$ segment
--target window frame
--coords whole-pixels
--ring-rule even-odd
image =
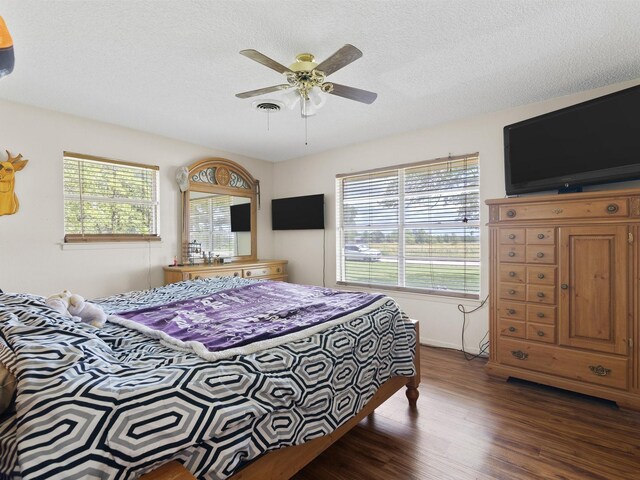
[[[109,158],[64,151],[63,154],[63,226],[64,234],[63,243],[67,244],[74,243],[93,243],[98,242],[107,243],[130,242],[142,242],[161,241],[160,228],[160,217],[159,166],[111,159]],[[103,234],[77,233],[67,233],[66,205],[68,200],[78,201],[82,201],[82,193],[80,193],[79,198],[72,199],[66,193],[64,188],[65,176],[65,162],[67,159],[82,162],[90,162],[110,164],[126,167],[131,167],[153,171],[155,176],[153,183],[153,200],[144,203],[154,206],[155,213],[153,223],[155,226],[155,233],[151,234],[119,234],[115,233]]]
[[[478,291],[475,293],[451,290],[401,286],[401,282],[406,283],[406,266],[412,260],[405,257],[406,231],[411,230],[425,228],[429,222],[425,222],[418,224],[406,224],[405,219],[405,199],[407,195],[405,191],[405,172],[411,169],[460,160],[473,161],[478,171],[477,178],[478,214],[480,215],[481,206],[480,195],[480,171],[479,152],[469,154],[437,158],[429,160],[336,175],[336,285],[362,287],[405,292],[427,294],[445,297],[479,299],[481,291],[482,254],[480,250],[481,242],[481,225],[480,218],[476,221],[470,222],[470,227],[477,229],[478,249],[477,261],[474,257],[468,258],[465,254],[464,261],[477,262],[478,278]],[[397,230],[398,239],[397,250],[398,278],[394,284],[343,280],[346,276],[345,268],[346,260],[345,251],[341,248],[346,246],[345,232],[349,229],[353,229],[358,226],[345,226],[343,216],[344,207],[343,184],[344,179],[374,174],[395,173],[398,179],[398,219],[397,224],[390,224],[388,230]],[[384,226],[362,226],[362,230],[369,228],[381,230]],[[408,196],[428,196],[427,192],[422,194],[408,194]],[[447,228],[435,223],[430,223],[437,228]]]

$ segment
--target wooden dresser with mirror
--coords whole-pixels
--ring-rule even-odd
[[[632,189],[487,200],[490,211],[490,359],[487,365],[488,373],[501,377],[516,377],[612,400],[624,407],[640,411],[640,358],[637,347],[640,341],[640,189]]]
[[[164,284],[187,280],[209,278],[219,276],[233,276],[247,278],[258,278],[287,281],[287,260],[258,260],[257,255],[257,216],[259,183],[246,169],[232,161],[221,158],[208,158],[190,165],[186,170],[187,180],[182,190],[182,233],[180,266],[164,266]],[[226,263],[218,263],[223,258]]]

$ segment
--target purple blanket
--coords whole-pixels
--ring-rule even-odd
[[[150,334],[183,348],[192,348],[196,353],[209,359],[220,358],[203,355],[198,350],[204,349],[208,352],[218,352],[266,341],[268,348],[270,339],[287,335],[344,317],[372,304],[384,296],[380,294],[339,291],[325,288],[304,286],[282,282],[260,282],[242,287],[222,291],[205,296],[134,311],[118,313],[114,321]],[[122,322],[117,317],[130,321]]]

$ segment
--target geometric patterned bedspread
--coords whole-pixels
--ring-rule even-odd
[[[132,479],[172,459],[177,459],[198,478],[222,480],[267,451],[300,443],[330,433],[362,409],[381,384],[394,375],[412,376],[415,336],[412,325],[391,298],[373,310],[365,309],[358,317],[305,338],[255,353],[209,362],[191,353],[178,352],[123,326],[108,323],[100,330],[67,319],[45,306],[42,297],[25,294],[0,294],[0,360],[17,378],[16,410],[0,418],[0,478],[49,479]],[[95,300],[108,312],[131,310],[248,284],[250,279],[222,278],[177,283],[158,288]]]

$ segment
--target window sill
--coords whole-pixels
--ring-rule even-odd
[[[142,248],[146,249],[153,248],[161,248],[164,246],[164,242],[160,241],[118,241],[117,242],[109,241],[97,242],[99,241],[70,243],[68,242],[60,242],[59,244],[62,250],[94,250],[117,249],[133,249]]]
[[[461,301],[480,304],[480,295],[476,294],[465,294],[459,293],[439,294],[429,290],[424,290],[413,288],[378,285],[363,284],[350,282],[342,282],[338,281],[335,286],[356,290],[365,290],[375,292],[392,293],[398,296],[411,298],[422,297],[427,297],[429,301],[435,301],[444,303],[459,304]]]

